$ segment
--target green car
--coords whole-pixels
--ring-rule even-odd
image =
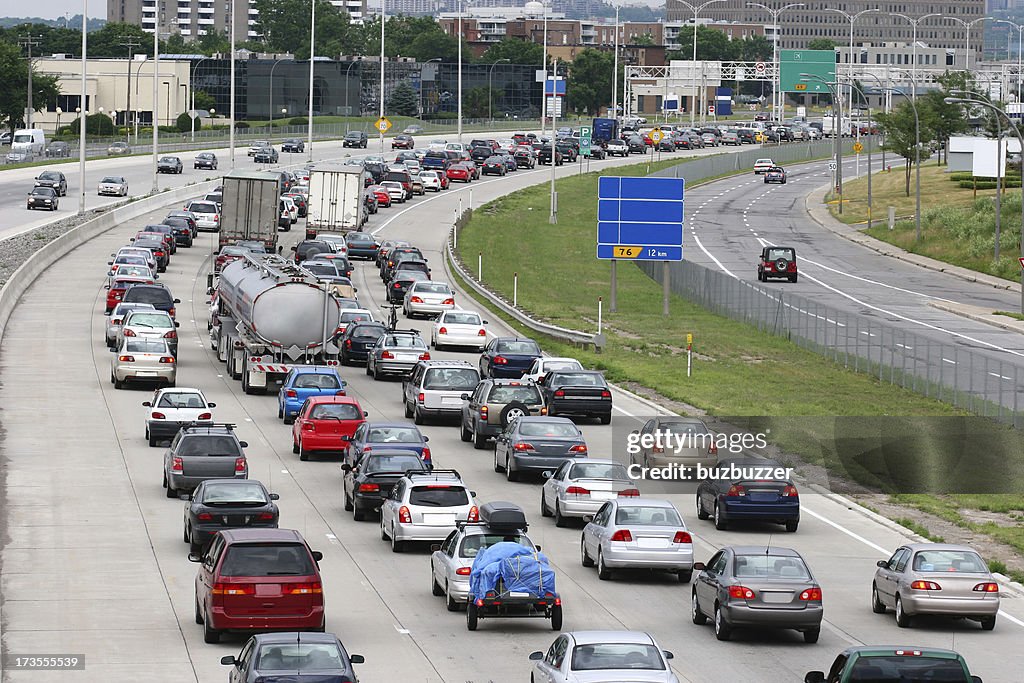
[[[807,672],[804,683],[851,683],[857,681],[938,681],[962,683],[982,683],[982,679],[971,675],[963,657],[955,651],[936,648],[907,648],[867,646],[848,648],[838,655],[827,673],[820,671]]]

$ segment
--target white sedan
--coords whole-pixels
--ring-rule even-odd
[[[679,683],[668,662],[674,656],[671,652],[663,650],[649,634],[637,631],[577,631],[560,634],[546,652],[538,651],[531,653],[529,658],[536,663],[530,680],[557,683],[587,683],[599,681],[641,681],[653,683]]]
[[[404,203],[406,199],[405,190],[402,184],[397,181],[384,181],[380,184],[388,193],[393,202]]]
[[[545,375],[555,370],[561,371],[584,370],[583,366],[577,359],[566,357],[541,357],[536,359],[524,375],[522,379],[529,379],[539,383]]]
[[[424,171],[419,173],[419,177],[424,186],[424,190],[432,190],[435,192],[440,192],[442,188],[440,179],[436,173],[432,171]]]
[[[772,159],[768,158],[762,158],[755,161],[753,169],[755,174],[759,175],[765,173],[775,165]]]
[[[217,404],[208,401],[201,390],[193,388],[162,388],[155,391],[152,399],[141,404],[149,410],[146,420],[146,438],[150,446],[156,446],[160,440],[172,440],[183,425],[195,422],[207,422],[212,424],[212,410]]]
[[[419,281],[412,284],[407,290],[403,304],[403,313],[408,319],[419,315],[431,317],[455,308],[455,293],[446,282]]]
[[[431,333],[431,345],[438,350],[445,346],[470,347],[482,353],[487,341],[486,322],[478,313],[464,310],[451,310],[442,313],[434,323]]]
[[[125,178],[121,176],[106,176],[99,182],[97,192],[99,196],[109,195],[120,196],[128,196],[128,184]]]

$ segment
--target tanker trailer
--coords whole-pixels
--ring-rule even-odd
[[[332,340],[340,319],[340,305],[328,288],[318,282],[312,275],[277,255],[246,254],[244,258],[227,264],[222,270],[215,297],[219,304],[217,319],[234,325],[234,329],[219,329],[217,335],[226,349],[227,370],[232,377],[241,379],[245,393],[264,393],[273,382],[280,385],[291,368],[296,365],[337,365],[338,350]]]

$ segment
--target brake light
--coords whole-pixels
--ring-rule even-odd
[[[197,514],[197,520],[202,521],[212,521],[213,517],[210,513],[205,512]]]
[[[554,392],[554,397],[558,398],[566,396],[564,390],[559,389]]]
[[[479,522],[479,511],[477,506],[472,506],[469,511],[467,518],[467,522]]]
[[[398,514],[400,523],[407,524],[411,524],[411,514],[409,508],[403,505],[399,510]]]
[[[430,354],[429,352],[425,352],[419,356],[419,360],[430,360],[431,358]]]
[[[454,305],[454,298],[447,298],[449,299],[445,299],[442,303],[442,305]]]
[[[169,314],[172,318],[175,317],[176,310],[173,308],[172,308],[168,310]]]
[[[417,397],[417,401],[420,403],[424,403],[425,398],[425,394],[423,392],[419,392]]]
[[[606,390],[602,390],[601,397],[604,398],[610,398],[611,396],[610,391]]]
[[[393,286],[394,289],[400,289],[401,287],[400,283],[398,283],[396,282]]]
[[[241,584],[215,583],[211,591],[212,595],[255,595],[256,591],[254,584]]]
[[[394,359],[394,355],[389,351],[384,351],[382,352],[381,357],[382,360],[390,359]]]
[[[802,601],[822,601],[822,592],[819,587],[815,587],[803,591],[798,598]]]
[[[135,360],[133,356],[127,355],[119,355],[118,360],[122,362],[134,362]]]
[[[345,347],[351,349],[352,347],[352,341],[351,339],[347,339],[345,342]]]
[[[201,413],[198,417],[199,420],[211,420],[212,418],[212,414],[207,412],[208,413]]]
[[[906,650],[896,650],[895,653],[898,656],[921,656],[923,651],[914,650],[910,651]]]
[[[181,457],[176,456],[172,458],[172,463],[171,472],[179,474],[183,473],[183,461]]]
[[[478,336],[484,337],[485,335],[486,337],[486,332],[485,330],[481,328],[478,332]]]
[[[177,334],[176,331],[172,330],[163,335],[163,338],[169,339],[173,339],[177,338]]]
[[[522,452],[534,451],[535,450],[533,445],[529,443],[525,442],[516,442],[513,447],[515,451]]]
[[[422,299],[420,297],[416,296],[412,296],[410,299],[410,303],[424,303]]]
[[[508,365],[508,360],[502,356],[495,356],[492,362],[497,365]]]
[[[116,318],[111,321],[112,325],[116,326],[121,325],[122,322],[121,319],[116,319]],[[115,298],[119,298],[120,295],[115,295]]]
[[[566,489],[566,494],[571,495],[585,495],[589,496],[590,492],[589,490],[579,486],[571,486]]]
[[[308,583],[284,584],[281,591],[285,594],[296,595],[322,594],[322,584],[318,581]]]
[[[718,450],[716,445],[712,442],[710,446],[709,445],[708,453],[713,455],[717,454]]]
[[[245,473],[247,468],[246,463],[246,459],[243,457],[237,457],[235,461],[235,473]]]
[[[625,529],[620,529],[615,532],[610,539],[613,542],[632,542],[632,537],[630,531]]]
[[[421,456],[424,461],[430,462],[432,458],[431,452],[429,447],[424,447]]]
[[[569,450],[574,453],[587,453],[589,448],[584,444],[579,444],[572,446]]]
[[[311,421],[303,421],[302,426],[303,431],[315,432],[315,423]]]
[[[448,333],[447,329],[443,326],[439,328],[438,333],[442,335],[447,335]]]
[[[274,519],[273,513],[268,512],[264,512],[259,515],[257,519],[261,521],[270,521]]]
[[[159,250],[154,252],[155,254],[155,256],[160,257],[164,256],[164,252]]]
[[[730,586],[728,592],[730,598],[750,600],[756,597],[755,591],[740,585],[736,585],[734,586]]]
[[[729,489],[727,493],[727,497],[741,497],[746,495],[745,488],[741,485],[732,485]]]
[[[173,364],[176,362],[175,361],[174,357],[170,356],[165,356],[160,358],[159,363],[164,364]]]
[[[672,543],[677,544],[688,544],[692,543],[692,537],[688,532],[684,531],[677,531],[673,538]]]
[[[620,497],[640,497],[640,491],[634,487],[630,489],[625,489],[616,494]]]
[[[976,592],[995,593],[999,593],[999,589],[998,584],[993,582],[978,583],[972,590]]]
[[[359,492],[379,492],[380,488],[378,484],[370,483],[364,483],[359,485]]]
[[[784,497],[790,497],[794,498],[798,497],[798,493],[796,487],[790,485],[785,486],[781,495]]]
[[[129,329],[124,329],[123,334],[126,337],[133,337],[137,336],[135,332],[133,330]]]
[[[484,420],[488,419],[488,407],[485,405],[480,407],[480,418]]]
[[[469,576],[471,573],[471,567],[461,567],[456,570],[456,575],[463,576]]]
[[[286,390],[285,395],[288,398],[297,398],[297,393],[294,389],[290,389]]]
[[[931,581],[917,580],[911,583],[911,589],[918,590],[938,591],[942,588],[936,583]]]
[[[166,417],[163,413],[157,412],[153,412],[151,415],[152,419],[166,419]]]

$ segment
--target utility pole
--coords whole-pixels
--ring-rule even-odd
[[[131,116],[131,68],[134,48],[142,44],[135,42],[130,38],[126,41],[119,43],[119,45],[128,48],[128,54],[127,73],[128,77],[127,92],[127,99],[125,113],[125,125],[130,129],[131,122],[128,120]]]
[[[39,45],[42,36],[35,36],[29,35],[18,39],[19,45],[23,47],[27,47],[28,53],[28,79],[26,124],[26,128],[32,129],[33,99],[33,91],[32,78],[33,74],[32,61],[32,48]]]

